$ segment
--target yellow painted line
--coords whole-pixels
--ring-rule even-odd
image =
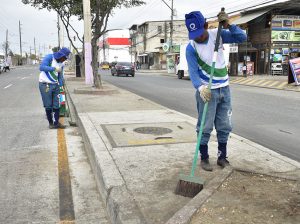
[[[272,87],[280,83],[279,81],[273,81],[273,83],[269,85],[268,86],[268,87]]]
[[[261,87],[263,87],[269,83],[271,81],[265,80],[258,85]]]
[[[67,148],[64,129],[57,129],[58,149],[58,165],[59,187],[59,201],[60,223],[74,223],[75,217],[74,206],[73,201],[71,184],[69,168]],[[64,123],[64,119],[60,117],[60,122]]]
[[[235,82],[234,83],[238,84],[243,81],[247,79],[246,78],[242,78],[240,79]]]
[[[230,82],[235,83],[239,81],[245,79],[243,78],[236,78],[231,80],[230,81]]]
[[[253,85],[258,86],[262,83],[266,81],[267,80],[257,80],[257,82],[253,83]]]
[[[268,82],[266,79],[266,82],[261,84],[260,86],[264,86],[264,87],[274,82],[272,81],[274,80],[269,80]]]
[[[255,80],[251,80],[245,84],[250,85],[251,85],[258,80],[253,79]]]
[[[252,80],[246,79],[242,81],[237,84],[246,84]]]
[[[281,89],[284,87],[287,87],[288,84],[285,82],[283,83],[282,83],[279,85],[275,87]]]

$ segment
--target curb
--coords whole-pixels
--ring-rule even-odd
[[[97,184],[97,186],[104,203],[105,203],[108,216],[110,219],[111,223],[122,224],[135,224],[146,223],[144,218],[136,203],[134,198],[127,188],[124,180],[107,147],[106,147],[104,139],[101,138],[94,125],[87,114],[83,113],[79,114],[73,101],[76,101],[76,97],[69,95],[70,102],[74,108],[76,119],[78,122],[78,126],[81,131],[84,143],[86,153],[87,153]]]

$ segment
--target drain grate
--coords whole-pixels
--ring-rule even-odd
[[[146,134],[157,135],[161,135],[168,134],[173,132],[172,130],[168,128],[158,127],[138,127],[140,128],[136,128],[132,131],[142,134]]]

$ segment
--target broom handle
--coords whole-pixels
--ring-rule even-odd
[[[204,109],[202,115],[199,133],[197,139],[197,143],[194,156],[191,172],[190,176],[193,177],[195,172],[199,150],[199,148],[202,136],[204,124],[205,124],[206,115],[208,107],[208,102],[206,102],[204,106]],[[210,74],[209,83],[208,88],[211,89],[213,75],[214,73],[216,60],[217,58],[218,50],[220,39],[221,32],[222,26],[222,24],[223,23],[219,22],[216,40],[214,51],[213,59]],[[226,9],[222,8],[221,11],[223,11]]]

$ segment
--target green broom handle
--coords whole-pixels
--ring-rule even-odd
[[[194,175],[197,163],[198,153],[203,131],[203,129],[205,122],[206,115],[208,107],[208,102],[206,102],[204,106],[204,109],[202,115],[199,133],[197,139],[197,143],[194,156],[191,172],[190,176],[193,177]],[[218,50],[220,39],[220,37],[222,25],[223,24],[219,23],[218,28],[216,40],[216,44],[215,44],[213,60],[210,73],[209,83],[208,88],[211,89],[213,75],[214,73]],[[223,8],[220,10],[224,11],[225,9]]]

